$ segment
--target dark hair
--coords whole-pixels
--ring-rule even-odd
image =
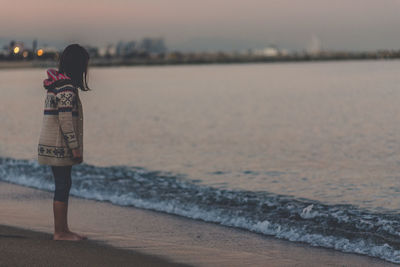
[[[71,78],[73,83],[82,90],[85,91],[91,90],[88,86],[86,76],[87,78],[87,73],[89,58],[89,53],[83,47],[78,44],[71,44],[66,47],[62,53],[59,62],[59,72],[64,73]]]

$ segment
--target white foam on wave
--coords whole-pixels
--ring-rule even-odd
[[[182,207],[172,202],[151,202],[141,199],[135,199],[128,196],[121,196],[98,194],[92,193],[84,197],[104,201],[109,201],[114,204],[126,206],[133,206],[139,208],[154,210],[182,216],[193,219],[202,220],[208,222],[218,223],[222,225],[244,229],[261,234],[270,235],[282,239],[299,242],[304,242],[317,247],[333,248],[340,251],[367,255],[377,257],[395,263],[400,263],[400,251],[398,251],[386,243],[382,245],[375,245],[364,240],[354,241],[344,238],[339,238],[335,236],[326,236],[319,234],[309,234],[304,232],[300,229],[292,228],[267,221],[255,222],[250,219],[242,217],[233,217],[225,216],[217,211],[211,210],[205,210],[195,205],[188,207]],[[73,195],[82,196],[82,192],[78,191],[74,191]]]
[[[303,209],[302,213],[300,215],[303,219],[307,219],[316,218],[314,217],[321,215],[316,211],[312,211],[312,209],[314,205],[312,204]]]

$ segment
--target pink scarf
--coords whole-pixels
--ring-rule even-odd
[[[53,85],[56,82],[60,80],[64,80],[71,81],[71,78],[64,74],[60,73],[55,69],[49,68],[51,69],[47,69],[46,73],[47,71],[48,78],[43,81],[43,86],[47,89]]]

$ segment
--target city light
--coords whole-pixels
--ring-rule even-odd
[[[38,57],[39,56],[42,56],[43,54],[43,50],[41,49],[40,48],[37,52]]]
[[[13,51],[15,53],[13,54],[18,54],[20,50],[21,49],[17,46],[16,46]]]
[[[29,52],[28,51],[24,51],[23,53],[23,57],[26,58],[28,56]]]

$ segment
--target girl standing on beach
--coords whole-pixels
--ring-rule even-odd
[[[86,49],[77,44],[72,44],[65,48],[60,58],[58,70],[54,69],[47,69],[48,78],[44,80],[43,85],[47,91],[44,108],[44,117],[38,147],[38,160],[39,164],[50,166],[54,177],[55,187],[53,202],[54,222],[54,240],[79,240],[86,239],[86,237],[70,231],[67,222],[68,201],[71,184],[71,170],[73,165],[82,163],[83,159],[83,115],[82,106],[78,92],[78,88],[83,91],[90,91],[86,80],[89,55]]]

